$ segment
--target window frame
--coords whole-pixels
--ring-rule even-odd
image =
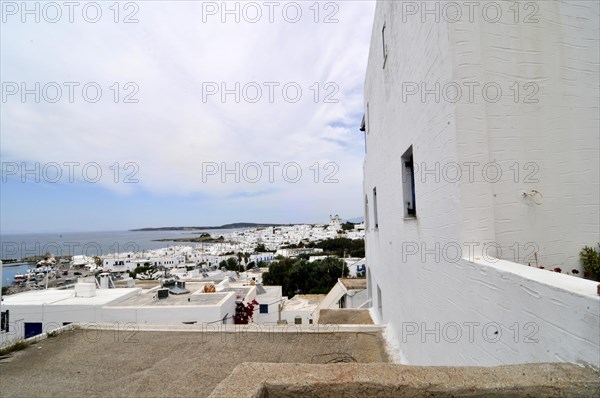
[[[404,219],[413,219],[417,218],[416,195],[416,183],[414,169],[414,160],[413,145],[411,145],[404,153],[401,158],[402,176],[402,185],[403,193],[402,191],[403,209]]]
[[[378,230],[379,228],[378,215],[378,207],[377,194],[376,185],[373,189],[372,193],[373,197],[373,224],[374,230]]]
[[[386,34],[385,36],[386,30],[386,22],[384,22],[382,29],[382,36],[383,56],[383,66],[384,70],[387,62],[388,53],[388,49],[386,41]]]

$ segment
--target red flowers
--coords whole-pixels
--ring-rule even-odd
[[[571,273],[575,275],[579,274],[579,271],[576,269],[572,269]]]
[[[555,272],[562,273],[562,272],[561,268],[557,267],[552,270]]]
[[[235,324],[248,324],[250,320],[252,320],[253,316],[254,306],[260,304],[255,300],[253,300],[246,305],[241,301],[236,302],[236,312],[233,318]]]

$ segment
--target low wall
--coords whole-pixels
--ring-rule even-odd
[[[328,365],[245,363],[236,367],[230,376],[223,380],[211,393],[210,398],[232,397],[243,398],[292,398],[327,397],[331,398],[372,397],[392,398],[437,396],[442,397],[499,397],[514,398],[538,396],[551,397],[596,397],[600,386],[600,372],[596,369],[569,364],[537,364],[494,367],[421,367],[387,364],[334,364]]]
[[[427,263],[404,267],[405,277],[398,279],[394,288],[396,300],[392,301],[383,298],[383,320],[376,309],[372,311],[376,322],[388,324],[389,341],[396,349],[396,362],[412,365],[435,366],[493,366],[528,363],[565,362],[589,364],[600,368],[600,297],[597,293],[597,282],[496,259],[471,261],[463,259],[455,263]]]

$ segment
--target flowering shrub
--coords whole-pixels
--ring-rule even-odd
[[[256,300],[253,300],[246,305],[241,301],[236,302],[236,311],[233,317],[235,324],[248,324],[253,317],[254,307],[259,304]]]

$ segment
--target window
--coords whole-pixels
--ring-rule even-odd
[[[378,229],[378,218],[377,199],[377,194],[376,187],[374,187],[373,190],[373,208],[374,212],[373,215],[374,229]]]
[[[382,34],[383,54],[383,68],[385,68],[385,65],[387,60],[388,50],[387,52],[386,33],[386,27],[385,22],[382,29]]]
[[[380,287],[377,284],[377,298],[378,310],[381,317],[382,317],[382,296]]]
[[[9,332],[9,310],[7,310],[2,312],[1,311],[0,320],[0,331],[5,332]]]
[[[404,218],[412,218],[416,217],[416,206],[415,183],[413,156],[412,145],[404,154],[401,159],[402,161],[402,178],[403,196]]]
[[[269,312],[268,304],[260,304],[259,309],[259,313],[264,314],[268,314]]]
[[[27,323],[28,322],[24,323],[24,337],[25,339],[36,336],[42,334],[42,324],[41,322]]]

